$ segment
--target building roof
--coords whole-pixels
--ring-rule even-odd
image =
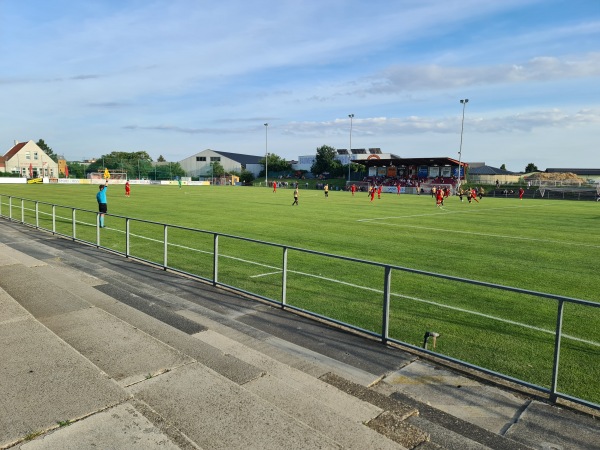
[[[379,158],[374,154],[368,159],[353,160],[353,162],[369,167],[376,166],[376,167],[387,166],[443,166],[447,165],[454,166],[458,166],[459,162],[452,158],[444,157],[404,158],[391,154],[391,157],[386,159]],[[469,164],[461,161],[461,166],[467,166]]]
[[[9,160],[21,150],[27,143],[28,142],[22,142],[15,145],[4,155],[4,159],[7,161]]]
[[[221,155],[237,162],[244,165],[253,164],[260,164],[260,160],[264,158],[263,156],[258,156],[226,152],[212,150],[213,152]]]
[[[513,175],[516,173],[505,170],[485,165],[481,166],[471,167],[469,171],[469,175]]]

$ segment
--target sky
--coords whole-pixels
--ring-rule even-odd
[[[457,158],[522,172],[530,162],[540,168],[600,168],[600,0],[222,0],[215,2],[192,0],[0,0],[0,154],[6,153],[17,142],[40,139],[69,161],[96,158],[114,151],[146,151],[155,160],[160,156],[175,162],[207,149],[261,156],[268,152],[289,160],[314,153],[323,144],[339,149],[374,147],[404,158],[435,156]]]

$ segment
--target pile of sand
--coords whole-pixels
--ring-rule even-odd
[[[556,181],[564,181],[568,180],[580,183],[586,183],[586,180],[573,173],[568,172],[564,173],[546,173],[538,172],[526,177],[529,180]]]

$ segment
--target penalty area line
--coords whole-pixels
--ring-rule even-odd
[[[250,278],[257,278],[267,276],[274,275],[282,273],[282,271],[274,271],[276,272],[271,272],[263,273],[255,275],[250,276]]]

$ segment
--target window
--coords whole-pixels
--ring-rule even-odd
[[[220,157],[212,157],[210,158],[211,162],[215,162],[220,161]]]
[[[196,157],[196,161],[206,161],[206,157],[202,157],[198,156]]]
[[[38,160],[38,152],[34,152],[34,160]]]
[[[26,159],[29,160],[31,159],[30,152],[26,152],[25,155]]]

